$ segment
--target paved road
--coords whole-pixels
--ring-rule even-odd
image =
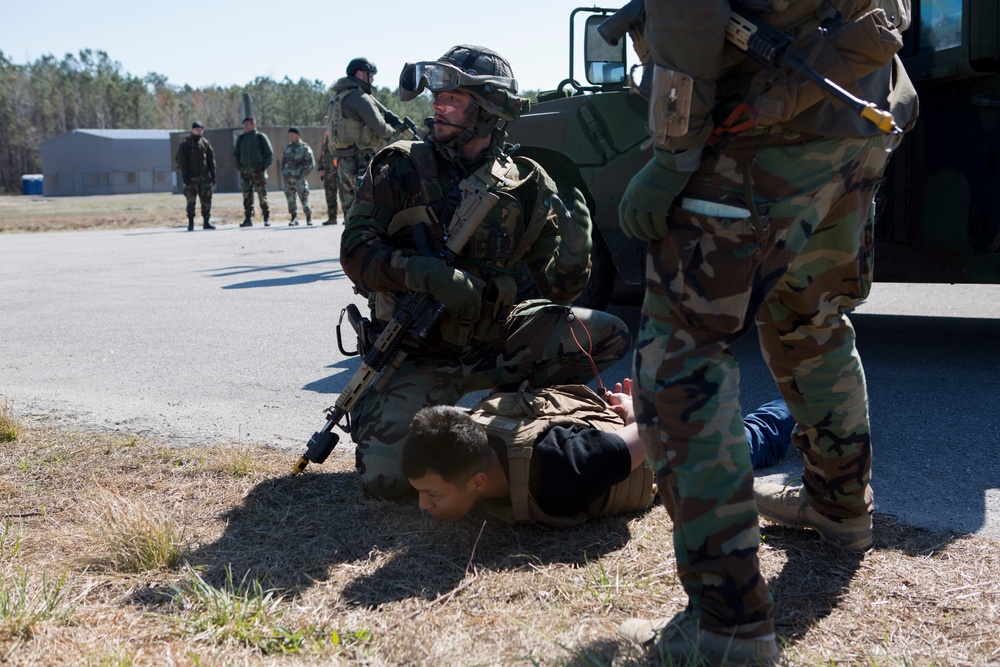
[[[337,260],[341,227],[282,227],[242,229],[231,227],[188,233],[181,228],[2,235],[0,239],[0,388],[23,418],[80,429],[107,429],[166,438],[181,444],[232,441],[275,444],[290,449],[290,464],[358,365],[357,357],[346,358],[336,350],[335,327],[341,307],[357,300]],[[869,378],[876,449],[874,477],[878,509],[913,525],[1000,537],[1000,346],[1000,286],[973,286],[876,284],[870,299],[854,317]],[[744,408],[750,409],[776,393],[752,338],[740,342]],[[793,453],[774,472],[787,476],[802,467]],[[630,374],[625,363],[603,374],[606,383]],[[637,308],[615,309],[630,325],[637,321]],[[350,457],[353,448],[345,437],[336,454]]]

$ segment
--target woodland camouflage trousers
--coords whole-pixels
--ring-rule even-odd
[[[196,209],[196,200],[200,197],[201,213],[203,217],[210,217],[213,192],[213,188],[211,180],[207,175],[200,177],[191,177],[188,184],[184,186],[184,195],[186,199],[186,212],[189,219],[195,215]]]
[[[329,170],[324,172],[323,181],[328,214],[327,212],[328,219],[333,220],[337,219],[339,182],[337,168],[334,164]]]
[[[257,193],[260,208],[263,214],[269,214],[269,208],[267,198],[267,176],[266,171],[248,171],[240,170],[240,177],[244,211],[246,217],[252,217],[254,208],[253,203],[253,193]]]
[[[311,208],[309,200],[309,195],[310,191],[306,175],[300,178],[286,178],[284,181],[284,191],[286,198],[289,213],[293,215],[297,214],[297,196],[301,200],[303,211],[307,212],[311,212]]]
[[[748,208],[749,217],[721,218],[674,208],[669,218],[670,236],[648,246],[647,283],[634,364],[637,419],[647,456],[657,474],[664,503],[674,522],[673,541],[679,577],[689,598],[691,612],[708,629],[742,625],[747,637],[773,633],[772,601],[758,564],[759,531],[751,467],[739,402],[739,371],[731,346],[755,321],[763,355],[797,424],[792,438],[805,463],[804,485],[815,509],[834,519],[859,516],[871,510],[871,447],[865,379],[847,312],[866,298],[871,282],[873,197],[896,139],[883,137],[839,139],[809,138],[772,128],[770,135],[739,136],[716,157],[707,154],[682,196]],[[752,205],[746,204],[752,183]]]
[[[598,370],[604,370],[623,358],[630,348],[631,336],[625,324],[615,316],[599,311],[561,305],[542,300],[531,300],[518,305],[507,319],[497,340],[480,344],[461,358],[408,358],[391,377],[386,387],[378,391],[373,385],[352,410],[352,437],[356,445],[356,467],[368,492],[378,497],[397,498],[412,490],[400,469],[401,450],[413,417],[420,408],[431,405],[454,405],[465,393],[481,390],[515,391],[525,379],[533,388],[559,384],[587,383],[595,378],[591,363],[576,341],[589,351]]]
[[[349,210],[355,199],[359,181],[361,180],[375,155],[375,151],[365,150],[358,150],[354,156],[337,156],[337,176],[339,180],[339,186],[341,205],[345,219]]]

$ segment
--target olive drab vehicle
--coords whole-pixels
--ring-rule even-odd
[[[897,282],[1000,283],[1000,4],[995,0],[912,0],[912,17],[899,54],[920,96],[920,118],[893,156],[877,198],[874,225],[875,251],[875,280]],[[646,142],[647,101],[630,89],[630,82],[639,77],[629,72],[628,44],[617,8],[576,8],[570,16],[570,75],[553,90],[540,93],[536,104],[509,128],[511,142],[521,145],[517,153],[537,160],[560,185],[577,185],[586,195],[594,220],[593,270],[590,284],[580,301],[601,308],[610,301],[632,301],[641,293],[646,251],[642,243],[625,237],[618,225],[618,203],[631,178],[652,156]],[[582,50],[585,84],[574,78],[573,64]],[[607,41],[608,33],[623,35],[614,45]]]

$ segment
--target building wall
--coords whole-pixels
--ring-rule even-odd
[[[217,181],[215,192],[241,192],[240,180],[233,153],[236,139],[244,130],[240,128],[205,129],[204,136],[213,147],[216,161]],[[280,163],[282,152],[289,142],[288,127],[257,127],[258,131],[266,134],[274,151],[274,161],[267,171],[268,179],[268,191],[282,191],[283,181],[280,174]],[[313,151],[318,166],[308,177],[308,182],[311,189],[322,189],[323,185],[317,174],[324,127],[299,126],[301,140],[307,143]],[[175,156],[181,141],[190,134],[190,130],[170,133],[170,155]],[[183,191],[183,184],[177,172],[175,190],[178,194]]]
[[[106,131],[75,130],[43,143],[41,149],[45,196],[73,196],[151,192],[171,192],[174,187],[174,177],[169,152],[169,134],[165,131],[120,130]]]

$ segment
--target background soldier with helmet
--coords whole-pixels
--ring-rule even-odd
[[[341,78],[333,85],[334,95],[328,106],[327,117],[329,141],[337,162],[341,204],[346,215],[356,196],[357,182],[363,175],[374,154],[385,145],[386,141],[395,131],[386,121],[383,110],[372,96],[372,82],[378,68],[365,58],[354,58],[347,66],[347,76]]]
[[[313,153],[307,142],[301,141],[299,127],[290,127],[289,132],[290,143],[285,147],[281,160],[281,170],[290,219],[289,226],[298,226],[296,195],[301,201],[307,225],[312,225],[311,218],[311,207],[309,201],[309,187],[307,178],[316,165]]]
[[[575,187],[564,193],[566,204],[556,194],[556,183],[533,161],[507,155],[505,127],[527,108],[527,100],[519,96],[509,63],[494,51],[478,46],[454,46],[440,60],[404,66],[400,79],[400,99],[408,102],[427,88],[434,94],[434,116],[425,121],[430,130],[425,141],[399,141],[381,150],[371,162],[348,215],[341,243],[341,264],[361,294],[368,296],[375,330],[385,326],[398,306],[397,293],[427,293],[445,308],[443,317],[423,343],[402,343],[408,356],[383,386],[373,385],[351,411],[352,437],[356,445],[356,467],[368,493],[394,499],[412,491],[400,468],[402,448],[412,416],[424,405],[454,404],[467,392],[486,389],[515,390],[525,381],[537,387],[561,383],[585,383],[627,354],[631,337],[625,324],[610,314],[569,306],[582,290],[590,274],[591,222],[586,202]],[[478,223],[458,257],[442,259],[446,233],[465,219],[470,208],[479,212]],[[544,298],[518,302],[518,271],[524,269]]]
[[[188,231],[193,231],[196,202],[197,197],[201,199],[201,211],[204,229],[215,229],[210,220],[213,188],[216,182],[216,168],[213,147],[203,135],[204,127],[201,122],[193,122],[191,134],[180,143],[175,158],[176,165],[183,181],[188,225]]]

